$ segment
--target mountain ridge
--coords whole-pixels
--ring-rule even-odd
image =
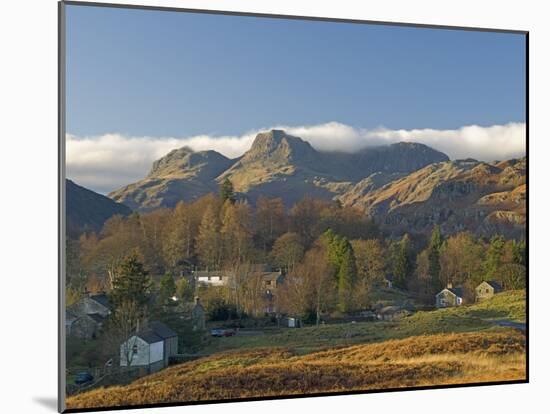
[[[113,192],[108,196],[138,211],[149,211],[161,207],[174,207],[180,200],[191,201],[209,193],[218,193],[220,183],[226,179],[231,181],[239,198],[254,202],[259,196],[280,197],[288,208],[306,196],[327,200],[336,200],[345,205],[360,209],[396,235],[409,231],[423,232],[437,224],[442,225],[443,232],[455,232],[467,229],[483,233],[500,232],[516,235],[525,222],[526,158],[508,160],[489,163],[473,159],[451,160],[444,154],[423,144],[402,142],[384,146],[365,148],[354,153],[318,151],[307,142],[282,130],[272,130],[258,133],[249,150],[238,158],[230,159],[214,151],[194,151],[187,147],[172,150],[154,163],[148,175],[143,179]]]
[[[286,205],[290,206],[306,194],[323,199],[332,199],[352,186],[357,182],[381,169],[390,173],[396,172],[409,173],[432,162],[448,160],[446,155],[422,144],[414,143],[400,143],[387,146],[366,148],[354,153],[318,151],[306,141],[276,129],[257,134],[250,148],[241,157],[230,159],[214,151],[203,151],[195,152],[186,147],[173,150],[154,162],[149,174],[143,179],[110,193],[110,197],[140,211],[147,211],[161,207],[172,207],[180,200],[190,201],[210,192],[216,192],[220,183],[227,178],[231,180],[237,193],[253,202],[260,195],[282,197]]]

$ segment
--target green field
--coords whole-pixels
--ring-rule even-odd
[[[257,335],[239,335],[231,337],[209,339],[201,352],[209,354],[229,350],[268,347],[281,347],[290,348],[300,353],[306,353],[337,346],[344,346],[363,343],[369,343],[420,335],[460,332],[472,332],[498,329],[492,320],[506,320],[518,322],[525,322],[525,290],[504,292],[487,301],[473,305],[429,311],[419,311],[410,316],[394,322],[381,321],[311,326],[298,329],[285,328],[281,329],[274,328],[259,330]]]

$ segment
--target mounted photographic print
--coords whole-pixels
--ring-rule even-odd
[[[75,2],[60,2],[60,139],[60,412],[281,398],[527,382],[528,194],[527,32],[304,17]]]

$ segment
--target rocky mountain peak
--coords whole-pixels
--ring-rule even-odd
[[[272,158],[281,160],[286,160],[297,159],[306,156],[313,156],[316,152],[310,144],[300,138],[289,135],[283,130],[274,129],[269,131],[258,133],[250,149],[243,157],[243,161],[254,161],[260,159],[267,159]]]
[[[151,169],[148,175],[154,175],[167,167],[176,163],[180,162],[185,159],[188,155],[193,153],[192,149],[186,146],[180,148],[172,150],[167,154],[159,159],[154,161]]]
[[[204,164],[222,164],[226,167],[229,159],[218,152],[210,150],[194,152],[191,148],[185,146],[171,151],[166,155],[154,162],[148,176],[155,176],[178,173],[178,171],[188,171],[200,167]]]

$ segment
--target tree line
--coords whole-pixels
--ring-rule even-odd
[[[280,198],[259,197],[254,205],[236,198],[228,179],[222,185],[219,194],[210,194],[191,202],[179,202],[173,209],[161,208],[148,213],[134,213],[127,217],[115,216],[108,220],[99,233],[86,233],[67,242],[67,301],[75,300],[85,288],[92,291],[102,290],[124,292],[131,298],[131,285],[121,287],[121,276],[130,272],[122,266],[141,266],[139,274],[157,275],[161,278],[158,284],[139,285],[143,292],[156,290],[161,302],[174,295],[190,301],[195,293],[186,278],[174,277],[196,269],[223,270],[233,275],[235,281],[229,291],[217,292],[214,288],[200,294],[207,299],[207,304],[223,303],[232,307],[234,313],[258,313],[262,308],[262,298],[265,293],[252,264],[264,263],[282,271],[286,279],[275,298],[279,310],[307,317],[318,322],[323,314],[335,312],[346,313],[368,308],[371,304],[372,291],[384,284],[384,278],[391,278],[395,287],[406,290],[429,303],[433,303],[433,295],[448,283],[465,288],[467,300],[472,298],[474,287],[483,280],[499,280],[509,289],[524,288],[526,275],[526,247],[524,241],[508,240],[498,234],[489,239],[465,232],[444,237],[436,225],[429,236],[406,234],[399,238],[384,235],[376,224],[357,209],[334,202],[306,197],[287,210]],[[210,311],[220,311],[212,305]]]

